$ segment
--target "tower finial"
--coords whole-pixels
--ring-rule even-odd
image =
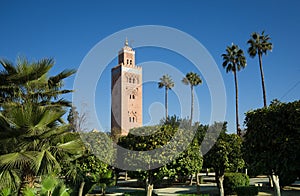
[[[125,45],[126,46],[128,46],[128,40],[126,36]]]

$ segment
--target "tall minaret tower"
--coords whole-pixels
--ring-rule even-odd
[[[127,135],[131,128],[138,127],[142,126],[142,68],[135,65],[135,52],[128,44],[128,40],[126,39],[124,46],[118,53],[118,65],[111,70],[112,81],[111,92],[111,130],[112,134],[116,134]]]

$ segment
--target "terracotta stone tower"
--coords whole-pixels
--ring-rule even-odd
[[[124,47],[119,51],[118,56],[118,65],[111,69],[111,75],[112,79],[111,84],[112,84],[111,89],[111,128],[112,134],[116,134],[127,135],[130,129],[136,127],[142,126],[142,68],[135,65],[135,52],[128,44],[128,40],[126,39]]]

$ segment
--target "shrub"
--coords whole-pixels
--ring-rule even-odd
[[[236,192],[238,196],[242,196],[246,195],[249,196],[253,196],[258,195],[259,190],[258,187],[252,186],[240,186],[242,187],[237,187],[235,188],[235,192]]]
[[[242,173],[225,173],[224,180],[224,188],[225,194],[231,194],[235,193],[237,187],[248,186],[249,186],[249,178],[246,174]]]

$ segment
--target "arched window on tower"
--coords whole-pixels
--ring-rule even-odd
[[[131,122],[131,117],[129,117],[129,122]]]
[[[135,99],[135,95],[132,95],[132,99]]]
[[[132,65],[132,60],[130,60],[130,65]]]
[[[127,64],[129,64],[129,60],[127,58]]]
[[[133,83],[135,83],[135,78],[133,78]]]
[[[129,78],[129,83],[131,83],[131,78]]]
[[[133,122],[135,122],[135,117],[133,117]]]
[[[132,97],[130,93],[129,99],[133,98]]]

